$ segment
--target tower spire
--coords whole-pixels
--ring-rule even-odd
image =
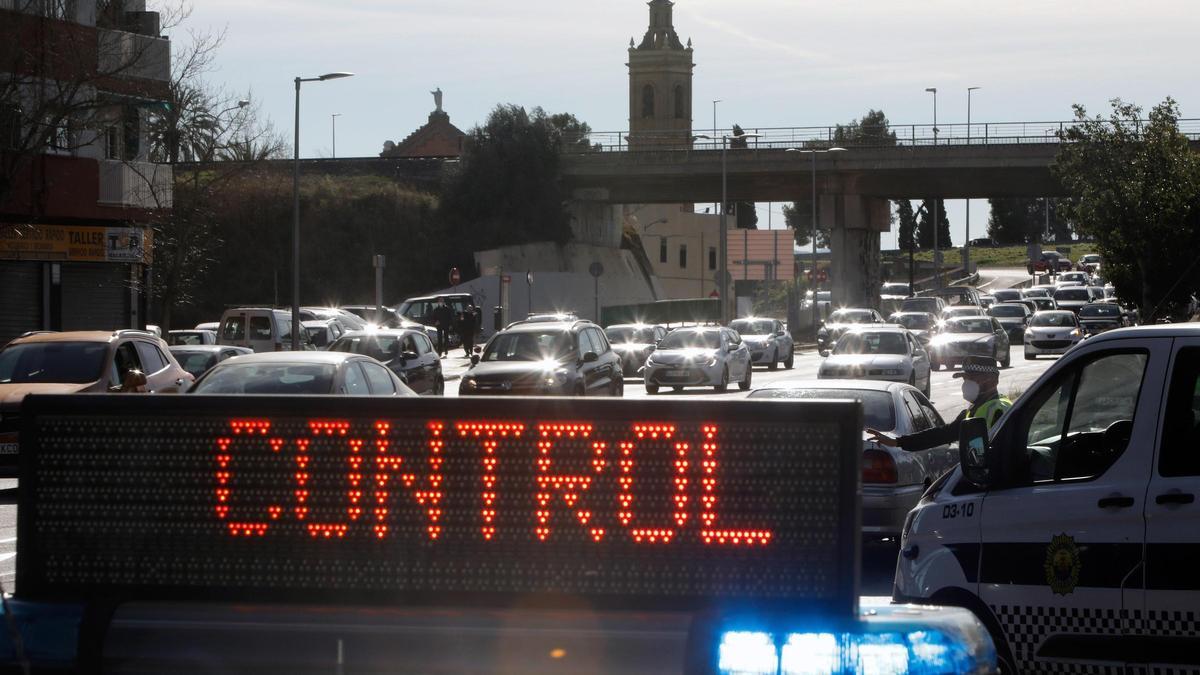
[[[673,8],[674,2],[670,0],[649,0],[649,26],[641,44],[636,48],[640,50],[658,50],[665,49],[680,50],[684,48],[673,26]]]

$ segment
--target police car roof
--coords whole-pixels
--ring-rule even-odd
[[[535,332],[558,331],[568,331],[577,324],[589,324],[591,323],[583,320],[570,319],[572,320],[548,321],[524,321],[515,323],[506,328],[503,332]]]
[[[852,324],[847,333],[862,333],[877,332],[900,333],[909,332],[906,327],[895,324],[878,323],[876,324]]]
[[[349,330],[344,333],[342,337],[384,336],[391,337],[401,336],[414,333],[419,334],[426,334],[424,327],[419,324],[411,327],[395,328],[382,328],[370,330]]]
[[[1101,333],[1087,339],[1085,343],[1089,345],[1101,342],[1124,339],[1166,337],[1200,337],[1200,323],[1177,323],[1173,324],[1158,324],[1117,329]]]
[[[338,365],[352,358],[365,358],[360,355],[352,353],[321,351],[304,351],[298,352],[282,351],[247,354],[239,357],[235,363],[240,364],[270,363],[287,364],[325,364]]]
[[[247,354],[252,353],[248,348],[238,347],[227,345],[169,345],[168,350],[173,353],[217,353],[224,350],[245,350],[243,353]]]

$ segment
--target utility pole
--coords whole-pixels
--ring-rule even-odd
[[[970,232],[970,198],[966,199],[965,236],[963,255],[963,262],[966,275],[970,275],[971,271],[970,266],[970,247],[971,243]],[[981,88],[977,86],[967,88],[967,142],[970,146],[971,134],[971,96],[972,92]]]
[[[939,218],[940,212],[939,201],[935,196],[933,200],[933,213],[931,219],[933,226],[933,240],[934,278],[935,288],[941,288],[941,260],[938,235],[940,226]],[[933,94],[933,144],[936,149],[937,139],[939,130],[937,126],[937,87],[932,87],[924,90]]]
[[[343,115],[340,113],[332,113],[331,116],[332,138],[332,158],[336,159],[336,117]]]

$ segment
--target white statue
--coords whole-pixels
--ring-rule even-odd
[[[430,93],[433,95],[435,102],[436,112],[440,113],[443,112],[442,107],[443,92],[441,91],[440,87]]]

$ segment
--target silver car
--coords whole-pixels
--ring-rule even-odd
[[[1040,311],[1033,316],[1024,336],[1024,359],[1031,360],[1043,355],[1062,355],[1084,339],[1078,318],[1074,312],[1067,310],[1056,310],[1054,311]]]
[[[922,451],[910,452],[864,440],[862,464],[862,532],[865,539],[899,538],[907,513],[915,506],[928,486],[958,462],[956,445],[945,445]],[[864,426],[871,428],[906,435],[945,424],[943,419],[923,394],[907,384],[864,380],[809,380],[777,383],[751,392],[749,399],[856,399],[863,403]]]
[[[781,361],[788,370],[794,366],[794,342],[790,333],[785,330],[781,321],[767,318],[743,318],[731,322],[730,328],[737,331],[751,353],[753,365],[764,365],[774,371]]]
[[[646,360],[643,372],[646,393],[656,394],[662,386],[670,386],[677,392],[688,386],[713,386],[717,392],[724,392],[730,383],[736,382],[743,391],[751,387],[752,371],[750,352],[736,331],[723,327],[690,327],[675,329],[659,342],[657,349]]]
[[[877,326],[849,331],[843,334],[838,341],[832,354],[823,361],[818,372],[819,379],[861,379],[880,380],[905,383],[918,388],[928,397],[931,385],[931,371],[930,360],[923,346],[907,329],[899,326]]]

